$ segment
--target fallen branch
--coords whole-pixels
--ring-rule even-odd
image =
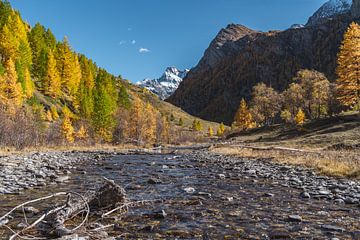
[[[34,203],[45,200],[56,197],[64,195],[65,195],[69,194],[65,192],[61,192],[57,193],[44,197],[28,201],[19,205],[15,207],[10,211],[1,217],[0,218],[0,222],[5,219],[11,214],[18,209],[23,207],[32,203]]]

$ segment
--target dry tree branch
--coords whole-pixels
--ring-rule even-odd
[[[51,214],[56,212],[66,207],[66,205],[63,205],[61,206],[49,211],[41,216],[39,219],[34,222],[29,226],[25,228],[19,232],[16,233],[9,238],[9,240],[13,240],[14,239],[24,232],[34,227],[38,224],[48,216]]]
[[[59,196],[65,195],[69,194],[65,192],[60,192],[58,193],[57,193],[44,197],[28,201],[19,205],[15,207],[10,211],[1,217],[0,216],[0,221],[4,220],[7,217],[11,214],[16,210],[20,208],[21,207],[25,206],[32,203],[38,202],[44,200],[45,200]]]

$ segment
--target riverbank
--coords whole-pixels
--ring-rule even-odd
[[[161,154],[152,152],[112,153],[67,153],[65,158],[84,159],[89,156],[94,164],[82,164],[79,160],[79,167],[70,169],[71,173],[67,182],[59,182],[57,186],[47,185],[36,191],[25,190],[23,194],[17,196],[7,195],[0,203],[0,209],[4,211],[26,200],[48,195],[59,191],[84,193],[100,184],[103,176],[113,180],[125,188],[127,196],[131,202],[147,201],[151,203],[130,208],[124,213],[118,213],[110,219],[104,219],[96,225],[99,227],[111,225],[103,239],[115,239],[110,237],[134,238],[183,239],[304,239],[312,238],[321,239],[337,238],[342,239],[357,239],[360,235],[359,220],[360,182],[344,178],[334,178],[319,175],[311,169],[298,166],[289,166],[264,159],[251,159],[214,153],[199,148],[195,150],[189,149],[168,154]],[[88,236],[86,229],[82,229],[78,236]],[[45,206],[37,205],[40,209]],[[90,221],[86,226],[91,226]],[[23,214],[19,214],[20,220]]]

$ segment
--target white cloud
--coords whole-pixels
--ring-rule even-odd
[[[139,53],[146,53],[150,52],[150,50],[146,48],[140,48],[139,51]]]
[[[133,45],[137,44],[136,43],[136,40],[132,40],[131,43]]]

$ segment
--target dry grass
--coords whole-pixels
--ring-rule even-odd
[[[274,162],[293,165],[300,165],[314,169],[320,173],[328,176],[345,177],[357,179],[360,179],[360,151],[356,150],[352,151],[328,151],[318,150],[310,152],[298,152],[279,150],[259,150],[228,146],[220,146],[211,148],[211,151],[222,154],[239,156],[242,157],[257,159],[269,159]]]

